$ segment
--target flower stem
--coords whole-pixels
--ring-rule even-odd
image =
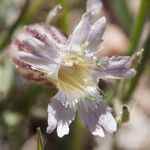
[[[118,132],[113,134],[113,136],[112,136],[112,150],[120,150],[118,149],[118,144],[117,144],[117,133],[120,131],[117,131]],[[118,129],[119,130],[119,129]]]
[[[137,67],[137,72],[136,76],[132,79],[129,85],[129,87],[125,95],[123,96],[122,101],[124,103],[128,102],[134,91],[143,72],[146,66],[146,64],[149,58],[150,54],[150,32],[149,35],[145,43],[143,55],[141,62]]]
[[[139,43],[142,32],[143,27],[147,12],[148,12],[149,4],[149,0],[141,0],[141,2],[139,10],[136,18],[133,24],[133,26],[131,34],[131,38],[130,40],[131,44],[129,48],[129,53],[130,55],[134,53],[138,47],[138,43]],[[128,102],[134,91],[143,72],[149,55],[149,44],[148,46],[150,36],[149,34],[147,41],[145,43],[144,49],[145,49],[143,53],[143,57],[140,64],[137,67],[137,73],[135,77],[131,80],[129,82],[125,87],[126,87],[122,93],[123,97],[122,95],[121,101],[124,103]],[[125,82],[124,83],[125,85]],[[124,92],[125,91],[127,92]]]
[[[82,150],[84,146],[84,136],[83,132],[84,132],[82,127],[79,121],[79,117],[78,116],[75,120],[75,123],[73,127],[73,136],[71,138],[70,149],[73,150]]]
[[[129,54],[133,54],[136,50],[138,47],[138,46],[142,32],[142,31],[144,24],[145,19],[149,8],[149,0],[141,0],[141,2],[139,10],[134,22],[133,25],[131,33],[131,38],[130,40],[131,44],[128,51],[129,51]]]

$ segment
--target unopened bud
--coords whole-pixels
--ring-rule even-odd
[[[129,108],[125,105],[124,107],[123,105],[122,112],[122,123],[129,121],[130,117],[130,113]]]
[[[63,8],[61,5],[56,5],[48,14],[46,19],[46,23],[49,23],[47,24],[51,23],[51,22],[54,18],[55,17],[61,12],[62,12]]]
[[[142,56],[144,49],[141,49],[141,50],[137,52],[132,56],[131,65],[134,66],[135,66],[141,62]]]
[[[122,112],[121,115],[118,116],[117,119],[118,124],[124,123],[128,121],[129,121],[130,117],[130,113],[129,109],[125,104],[122,108]]]
[[[102,5],[101,1],[99,0],[88,0],[87,3],[87,9],[86,7],[87,10],[85,11],[89,12],[93,15],[100,13],[100,12]]]

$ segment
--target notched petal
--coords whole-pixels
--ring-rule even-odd
[[[36,25],[31,25],[23,28],[16,36],[13,41],[10,47],[12,59],[13,59],[15,64],[16,64],[17,68],[26,78],[31,80],[36,81],[47,84],[48,83],[53,82],[57,80],[58,71],[60,66],[61,58],[59,44],[63,42],[60,42],[62,39],[58,42],[58,37],[54,28],[54,27],[38,24],[34,24]]]
[[[27,64],[34,65],[48,65],[49,63],[49,61],[43,58],[37,56],[30,53],[25,52],[21,51],[17,53],[17,57],[22,61],[26,62]]]
[[[58,137],[62,138],[63,136],[69,134],[69,124],[68,123],[64,123],[60,122],[57,127],[57,133]]]
[[[46,40],[46,37],[49,37],[47,38],[53,42],[53,43],[59,47],[65,44],[67,40],[67,39],[58,29],[53,26],[52,26],[45,24],[37,24],[29,26],[26,29],[26,31],[34,37],[38,39],[46,44],[48,44]]]
[[[55,127],[56,129],[57,127],[57,134],[59,137],[63,137],[65,135],[69,133],[69,126],[72,122],[73,121],[75,116],[75,112],[76,110],[72,108],[68,107],[65,107],[61,102],[54,98],[53,98],[51,103],[49,104],[48,109],[48,126],[47,130],[49,131],[53,131]]]
[[[54,40],[52,40],[51,34],[49,34],[44,30],[44,26],[37,24],[36,25],[32,25],[24,28],[14,39],[14,41],[13,43],[16,47],[17,51],[25,51],[29,53],[31,53],[37,56],[42,57],[46,59],[52,60],[54,61],[58,60],[59,57],[60,59],[59,48]]]
[[[52,132],[54,132],[52,131],[56,128],[57,124],[57,119],[55,117],[55,113],[56,113],[54,109],[51,105],[48,105],[48,126],[46,132],[50,134]]]
[[[79,108],[78,110],[80,114],[81,119],[83,123],[89,130],[93,135],[104,137],[105,136],[101,125],[99,122],[99,120],[100,116],[106,113],[106,111],[107,105],[102,101],[94,101],[82,100],[80,104],[79,103]]]
[[[72,34],[69,36],[67,44],[68,46],[68,50],[73,51],[79,51],[82,45],[83,44],[85,43],[89,33],[91,26],[91,22],[92,18],[91,13],[85,13],[84,15],[83,13],[81,20],[74,30]]]
[[[112,112],[106,112],[106,114],[100,116],[100,123],[107,132],[112,133],[116,131],[117,129],[117,124],[114,118],[111,113]]]
[[[131,57],[127,56],[117,56],[119,57],[114,57],[108,58],[110,57],[104,57],[100,58],[99,62],[99,66],[97,66],[94,70],[96,73],[97,71],[97,76],[100,78],[104,79],[108,78],[115,79],[119,79],[130,78],[134,77],[136,73],[135,69],[131,68],[130,67]]]
[[[95,130],[96,131],[94,131],[91,133],[95,136],[105,137],[105,134],[103,128],[101,126],[97,126]]]
[[[106,27],[106,19],[105,17],[101,17],[98,21],[96,21],[94,25],[92,25],[89,35],[87,39],[87,40],[89,44],[88,45],[89,52],[93,52],[97,50],[99,45],[101,44],[103,40],[102,37],[105,31]]]
[[[131,58],[130,56],[114,56],[112,57],[108,58],[110,57],[104,57],[100,58],[100,60],[102,64],[103,67],[106,67],[111,69],[112,68],[120,68],[126,66],[129,62],[130,64]]]

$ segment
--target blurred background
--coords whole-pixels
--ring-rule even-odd
[[[109,56],[116,55],[133,55],[135,62],[134,66],[137,70],[137,75],[132,80],[116,81],[108,81],[100,80],[99,86],[104,92],[104,100],[113,107],[115,116],[120,119],[118,126],[118,131],[113,135],[108,135],[104,138],[95,137],[91,135],[87,129],[83,127],[81,123],[75,120],[71,126],[70,134],[61,139],[58,138],[55,131],[51,135],[46,134],[47,120],[47,106],[55,91],[49,87],[30,82],[23,78],[15,68],[11,60],[7,54],[7,50],[13,36],[19,29],[25,25],[36,23],[44,22],[48,13],[57,4],[61,4],[63,7],[63,11],[50,23],[60,29],[66,36],[71,33],[79,21],[86,8],[86,0],[4,0],[0,0],[0,150],[37,150],[37,141],[36,128],[40,126],[41,130],[44,150],[127,150],[150,150],[150,64],[150,0],[101,0],[102,6],[100,14],[95,16],[93,21],[102,16],[106,16],[107,20],[107,29],[104,35],[104,41],[102,45],[102,49],[99,54],[100,56],[105,55]],[[144,49],[143,53],[137,54],[142,48]]]

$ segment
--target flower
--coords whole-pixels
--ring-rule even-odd
[[[56,127],[58,136],[61,137],[69,133],[69,125],[71,124],[75,117],[76,112],[78,112],[84,125],[88,128],[93,135],[104,137],[104,130],[110,133],[116,132],[116,122],[111,113],[111,110],[102,99],[102,97],[99,93],[99,89],[97,85],[100,78],[105,79],[109,78],[114,79],[121,79],[134,76],[136,72],[134,69],[129,67],[130,65],[131,57],[127,56],[118,56],[109,58],[107,57],[97,57],[97,50],[102,41],[102,37],[106,27],[106,20],[104,16],[98,20],[92,25],[91,24],[92,17],[91,13],[87,12],[82,16],[81,20],[68,39],[54,27],[46,24],[36,24],[25,27],[14,39],[12,46],[13,51],[12,54],[13,59],[17,67],[26,78],[46,84],[54,87],[58,90],[56,95],[51,100],[48,106],[48,123],[47,132],[51,133]]]

